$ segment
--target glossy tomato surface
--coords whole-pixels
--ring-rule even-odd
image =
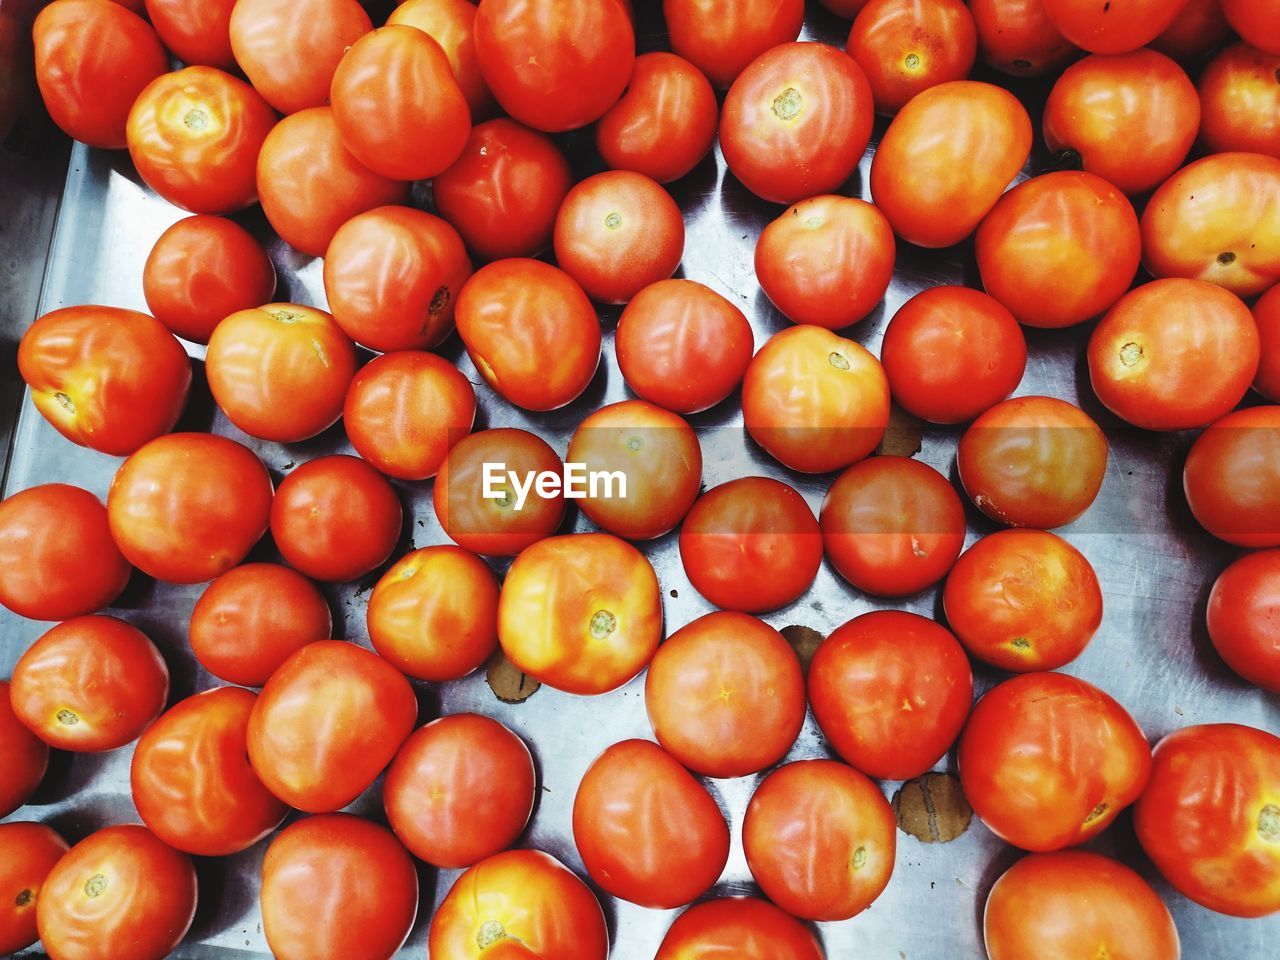
[[[1187,501],[1196,520],[1212,535],[1235,545],[1251,548],[1280,547],[1280,406],[1260,406],[1233,412],[1212,424],[1197,438],[1188,454],[1183,475],[1183,486]]]
[[[1276,78],[1280,65],[1280,53],[1265,53],[1245,43],[1237,43],[1220,52],[1202,74],[1199,81],[1199,92],[1203,114],[1199,140],[1212,152],[1242,151],[1266,154],[1280,158],[1280,82]]]
[[[663,13],[672,49],[698,67],[717,88],[727,88],[752,61],[772,48],[796,40],[802,28],[805,10],[803,0],[732,0],[711,4],[698,0],[663,0]]]
[[[1261,348],[1260,361],[1253,385],[1254,390],[1269,400],[1274,401],[1280,399],[1280,284],[1266,292],[1254,304],[1252,312],[1257,327]]]
[[[1042,0],[1047,16],[1070,42],[1093,53],[1116,54],[1132,51],[1150,42],[1173,22],[1185,2],[1165,0],[1127,0],[1102,5],[1086,0]]]
[[[825,955],[815,935],[802,923],[766,901],[747,897],[709,900],[691,907],[672,924],[654,960],[714,960],[718,957],[732,957],[736,960],[825,960]]]
[[[418,28],[437,42],[448,59],[452,73],[468,105],[471,119],[477,122],[491,117],[497,110],[497,105],[481,72],[474,36],[474,25],[478,6],[468,0],[407,0],[398,5],[386,21],[388,25],[405,25]]]
[[[1227,39],[1230,29],[1224,14],[1221,0],[1189,0],[1181,9],[1170,25],[1154,40],[1150,42],[1150,47],[1182,62],[1190,62],[1202,57],[1218,47]]]
[[[230,39],[230,19],[236,0],[146,0],[145,7],[147,15],[160,38],[177,59],[188,65],[207,65],[229,70],[237,67]]]
[[[68,845],[55,831],[41,823],[16,821],[0,824],[0,905],[0,951],[7,955],[14,954],[34,944],[38,938],[36,908],[42,887],[57,861],[67,852]]]
[[[0,680],[0,763],[6,771],[6,778],[0,785],[0,816],[7,816],[26,803],[41,782],[47,769],[49,754],[49,747],[29,729],[15,713],[11,704],[11,683],[7,680]]]
[[[1077,55],[1077,49],[1061,33],[1046,14],[1042,0],[972,0],[970,7],[977,32],[980,57],[988,64],[1006,74],[1022,77],[1043,75],[1059,69]]]
[[[1217,578],[1210,593],[1207,610],[1207,621],[1209,636],[1217,652],[1235,672],[1248,681],[1271,692],[1280,693],[1280,551],[1268,550],[1245,555],[1226,568]]]
[[[900,0],[869,0],[862,7],[854,21],[846,47],[847,52],[864,70],[870,83],[877,112],[891,116],[922,90],[941,83],[966,79],[975,62],[977,49],[977,33],[973,16],[962,0],[933,0],[927,3],[905,3]]]
[[[1276,10],[1273,0],[1222,0],[1222,8],[1228,22],[1245,40],[1255,46],[1274,54],[1280,54],[1280,41],[1275,32],[1275,18]]]

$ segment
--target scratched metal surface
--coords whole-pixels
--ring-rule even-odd
[[[1124,429],[1093,400],[1083,373],[1081,330],[1062,333],[1030,333],[1030,362],[1018,394],[1047,393],[1079,403],[1102,423],[1111,441],[1111,459],[1101,497],[1087,516],[1061,532],[1087,555],[1099,574],[1106,600],[1103,626],[1083,657],[1065,669],[1107,689],[1132,711],[1153,741],[1181,725],[1232,720],[1280,732],[1280,701],[1240,682],[1214,657],[1201,622],[1211,579],[1234,555],[1195,526],[1180,495],[1180,466],[1192,437],[1147,435]],[[35,315],[61,306],[93,302],[145,310],[139,273],[154,238],[182,214],[141,187],[125,156],[73,147],[63,188],[43,186],[61,161],[57,143],[38,155],[7,156],[0,188],[0,275],[5,281],[0,349],[0,440],[10,426],[14,340]],[[980,917],[986,891],[1017,855],[976,822],[953,843],[928,845],[900,832],[896,871],[886,892],[866,913],[850,921],[818,927],[829,957],[865,960],[952,960],[981,956]],[[579,777],[599,751],[622,738],[651,736],[643,705],[643,677],[606,696],[584,700],[544,688],[522,705],[497,701],[480,674],[442,687],[418,684],[424,718],[470,709],[497,717],[531,742],[540,772],[541,798],[525,843],[550,851],[582,873],[570,831],[570,808]],[[754,238],[778,210],[753,199],[726,171],[718,153],[673,188],[689,228],[682,274],[705,283],[739,303],[755,327],[757,345],[785,324],[760,292],[752,268]],[[101,757],[57,755],[34,801],[11,818],[48,821],[73,841],[108,823],[138,820],[127,789],[131,746]],[[194,928],[176,957],[268,957],[259,925],[256,894],[263,844],[235,858],[199,862],[200,902]],[[1161,883],[1137,849],[1127,815],[1093,846],[1122,855],[1155,881],[1175,915],[1188,959],[1280,957],[1280,916],[1258,921],[1233,920],[1194,906]],[[4,494],[54,480],[77,483],[104,497],[118,461],[67,443],[24,400],[13,430]],[[173,674],[173,701],[213,685],[184,643],[189,614],[201,588],[162,585],[137,576],[112,612],[139,625],[161,646]],[[586,395],[567,410],[544,415],[515,411],[484,386],[454,337],[442,348],[478,386],[481,426],[514,425],[538,431],[563,453],[571,430],[588,410],[628,396],[611,349],[616,312],[605,311],[605,359]],[[709,448],[704,482],[709,486],[745,471],[782,477],[797,485],[816,510],[828,479],[791,476],[746,442],[734,399],[694,419]],[[813,588],[798,603],[764,618],[779,628],[798,623],[826,633],[855,615],[884,606],[940,615],[936,590],[890,605],[858,594],[824,565]],[[889,316],[912,294],[933,284],[976,280],[968,249],[928,252],[900,247],[897,275],[884,305],[848,334],[876,352]],[[287,446],[248,440],[219,415],[200,383],[182,426],[234,436],[256,449],[277,479],[313,455],[348,449],[340,426],[306,444]],[[603,898],[617,960],[650,960],[674,915]],[[672,535],[644,547],[662,583],[668,631],[710,610],[685,578]],[[298,257],[251,215],[244,220],[266,240],[282,277],[280,298],[324,306],[320,262]],[[738,829],[757,778],[709,783],[733,826],[734,848],[716,894],[752,892]],[[398,485],[409,517],[403,549],[445,541],[430,506],[430,483]],[[353,583],[330,591],[339,628],[349,640],[366,644],[364,589]],[[428,919],[457,874],[423,869],[420,919],[403,955],[423,956]],[[7,676],[19,655],[43,628],[0,610],[0,676]],[[953,477],[957,429],[929,429],[918,457]],[[844,25],[814,8],[805,31],[810,38],[842,42]],[[788,759],[824,756],[824,748],[811,718]],[[583,173],[593,168],[586,137],[566,141]],[[659,46],[657,17],[641,8],[645,47]],[[378,817],[380,809],[376,784],[352,809]],[[865,197],[870,150],[847,192]],[[971,510],[969,542],[995,527]],[[1044,90],[1021,90],[1036,116]],[[997,679],[992,671],[978,670],[981,691]],[[565,526],[586,530],[588,522],[576,515]],[[269,542],[254,556],[271,557]],[[954,771],[954,756],[938,766]],[[882,785],[890,798],[899,784]]]

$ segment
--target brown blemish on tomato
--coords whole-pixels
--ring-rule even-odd
[[[1218,255],[1217,260],[1218,263],[1223,266],[1228,266],[1234,263],[1236,259],[1236,255],[1234,252],[1226,251]]]
[[[1084,824],[1088,825],[1094,822],[1103,816],[1110,808],[1110,802],[1103,801],[1096,806],[1088,815],[1084,820]]]
[[[53,396],[54,400],[68,412],[73,417],[76,413],[76,408],[74,403],[66,393],[60,392],[56,392]]]
[[[432,317],[438,316],[446,307],[450,300],[450,292],[448,286],[442,286],[434,294],[428,309],[429,315]]]
[[[33,892],[29,889],[25,889],[19,892],[15,900],[16,906],[20,908],[26,907],[33,901],[34,897]]]

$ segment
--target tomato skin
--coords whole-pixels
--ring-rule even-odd
[[[1207,610],[1208,633],[1216,650],[1230,668],[1250,683],[1274,693],[1280,693],[1280,634],[1275,625],[1276,612],[1280,607],[1280,550],[1268,550],[1247,554],[1234,562],[1219,574],[1210,593]]]
[[[800,922],[766,901],[747,897],[709,900],[695,905],[686,911],[671,925],[654,960],[712,960],[721,954],[743,960],[825,960],[825,955],[815,935]]]
[[[1240,151],[1266,154],[1280,159],[1280,85],[1275,77],[1280,68],[1280,53],[1267,54],[1242,42],[1232,45],[1217,55],[1200,76],[1199,93],[1203,114],[1199,139],[1210,153]]]
[[[1046,15],[1071,43],[1092,53],[1119,54],[1136,50],[1153,40],[1175,20],[1183,4],[1164,0],[1127,0],[1107,6],[1084,0],[1042,0]]]
[[[5,907],[0,913],[0,951],[5,955],[13,954],[32,945],[37,941],[36,906],[41,888],[55,865],[68,849],[67,843],[53,830],[43,824],[31,822],[9,822],[0,824],[0,901]]]
[[[94,147],[118,150],[126,145],[126,123],[132,105],[143,88],[170,69],[168,57],[151,25],[120,4],[99,0],[60,0],[45,7],[36,17],[33,29],[36,79],[47,110],[57,126],[73,138]]]
[[[1257,328],[1261,346],[1259,367],[1252,386],[1261,395],[1271,401],[1280,400],[1280,284],[1266,292],[1255,303],[1252,312]]]
[[[182,62],[189,65],[207,65],[230,71],[237,67],[230,40],[230,19],[236,0],[146,0],[145,7],[148,18],[165,46]]]
[[[1230,30],[1223,11],[1221,0],[1189,0],[1172,22],[1149,46],[1153,49],[1184,62],[1194,61],[1219,48],[1227,38]]]
[[[1042,0],[972,0],[970,6],[978,36],[979,51],[984,62],[1006,74],[1022,77],[1037,76],[1054,72],[1074,58],[1078,51],[1060,32],[1046,14]]]
[[[734,0],[712,4],[696,0],[663,0],[663,11],[672,49],[700,69],[717,88],[727,89],[753,60],[774,47],[796,40],[802,28],[804,15],[804,0]]]
[[[852,175],[868,145],[873,126],[873,98],[866,75],[856,62],[834,47],[814,42],[794,42],[772,48],[751,62],[733,83],[724,101],[720,135],[722,153],[731,171],[749,191],[772,203],[791,204],[805,198],[836,191]]]
[[[1226,18],[1230,25],[1246,42],[1269,53],[1280,54],[1280,39],[1276,37],[1275,24],[1276,10],[1273,0],[1222,0],[1222,7]]]
[[[71,848],[56,864],[45,880],[36,908],[38,930],[45,950],[56,960],[102,960],[127,956],[134,960],[163,960],[179,945],[189,929],[195,913],[197,894],[196,874],[190,858],[163,843],[147,828],[133,824],[101,828]]]
[[[666,751],[695,773],[716,778],[735,778],[757,773],[780,761],[795,742],[804,723],[806,706],[804,678],[795,652],[775,629],[754,617],[736,612],[718,611],[696,619],[671,635],[659,648],[650,665],[645,686],[647,712],[657,740]]]
[[[417,915],[419,892],[417,869],[405,849],[386,828],[349,814],[331,814],[305,818],[290,825],[272,841],[263,860],[261,898],[263,929],[273,956],[281,960],[337,960],[356,956],[377,960],[390,960],[407,939]]]
[[[497,112],[497,104],[482,75],[474,38],[474,23],[478,7],[469,0],[408,0],[396,7],[387,20],[387,25],[405,25],[417,28],[437,42],[447,57],[453,76],[466,100],[471,118],[477,120],[489,118]]]
[[[1124,420],[1144,429],[1177,430],[1204,426],[1230,412],[1244,398],[1259,366],[1260,340],[1253,317],[1243,302],[1231,292],[1203,281],[1174,278],[1146,283],[1121,298],[1093,330],[1087,351],[1092,387],[1105,406]]]
[[[1035,852],[1053,851],[1083,843],[1100,833],[1141,794],[1151,775],[1151,751],[1142,731],[1124,707],[1099,688],[1073,677],[1056,673],[1028,673],[1000,683],[978,701],[961,736],[957,753],[962,787],[975,812],[994,833],[1010,844]]]
[[[6,777],[0,785],[0,817],[6,817],[22,806],[38,787],[47,769],[49,754],[49,747],[31,732],[15,713],[11,704],[11,683],[7,680],[0,680],[0,764],[6,772]]]
[[[1193,444],[1184,467],[1183,484],[1188,503],[1196,519],[1210,534],[1229,543],[1253,549],[1280,546],[1280,444],[1276,443],[1280,427],[1280,406],[1258,406],[1232,412],[1209,426]]]
[[[837,330],[862,320],[882,300],[894,272],[895,240],[889,220],[874,206],[858,199],[826,194],[800,201],[763,229],[755,248],[755,271],[761,286],[774,305],[792,321]]]

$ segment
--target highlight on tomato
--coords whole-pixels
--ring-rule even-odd
[[[1214,536],[1229,543],[1253,549],[1280,546],[1280,416],[1280,406],[1258,406],[1232,412],[1212,424],[1197,438],[1188,454],[1183,473],[1183,486],[1187,501],[1197,522]]]
[[[825,960],[825,955],[815,934],[795,918],[764,900],[751,897],[728,897],[701,902],[688,909],[671,925],[654,960],[682,960],[686,957],[701,957],[722,949],[732,951],[731,955],[739,960]]]
[[[405,0],[393,10],[387,20],[387,25],[405,25],[417,28],[437,42],[447,57],[453,76],[467,102],[472,121],[487,120],[497,112],[497,105],[481,71],[474,36],[474,28],[477,6],[468,0]]]
[[[663,0],[663,14],[673,51],[698,67],[718,89],[727,89],[751,62],[774,47],[796,40],[802,28],[805,13],[803,0],[723,0],[713,6],[696,0]]]
[[[1280,68],[1280,53],[1267,53],[1242,42],[1227,47],[1216,56],[1200,76],[1198,88],[1202,111],[1199,139],[1210,152],[1244,151],[1280,157],[1280,84],[1276,80],[1276,73]]]

